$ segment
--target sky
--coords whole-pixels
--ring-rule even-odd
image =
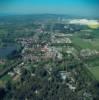
[[[57,14],[62,14],[73,15],[88,16],[99,16],[98,10],[99,8],[99,0],[0,0],[0,13],[3,14],[3,13],[6,14],[37,14],[42,13]]]

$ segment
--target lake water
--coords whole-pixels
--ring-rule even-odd
[[[17,50],[17,46],[15,45],[8,45],[8,46],[0,48],[0,58],[4,58],[8,56],[10,54],[15,50]]]

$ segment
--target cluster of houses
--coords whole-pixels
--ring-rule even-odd
[[[52,43],[56,43],[60,44],[58,43],[63,44],[72,44],[72,42],[70,38],[69,37],[73,36],[71,34],[67,34],[59,33],[60,34],[56,34],[52,36]]]
[[[82,49],[80,52],[80,54],[81,56],[86,58],[87,57],[95,56],[99,55],[99,52],[97,50],[87,49]]]
[[[34,47],[25,49],[23,52],[23,57],[24,61],[38,61],[50,59],[57,59],[55,58],[59,59],[62,59],[62,55],[55,47],[51,47],[46,44],[47,45],[45,45],[42,47],[39,46],[35,48]]]
[[[16,80],[15,81],[19,79],[21,74],[21,69],[24,65],[24,62],[21,62],[20,64],[15,67],[12,71],[8,72],[8,75],[14,79],[12,80]]]
[[[72,76],[71,72],[64,71],[60,71],[60,74],[63,81],[64,83],[66,80],[70,80],[66,82],[66,84],[70,90],[71,89],[74,93],[76,89],[77,88],[75,82],[75,80]]]
[[[4,59],[0,59],[0,64],[2,64],[0,65],[5,64],[5,60]]]

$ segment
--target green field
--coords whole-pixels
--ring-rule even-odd
[[[99,51],[99,35],[98,37],[99,34],[97,32],[96,30],[93,34],[95,34],[96,37],[92,40],[88,41],[89,40],[85,40],[80,37],[81,36],[79,35],[83,33],[78,34],[80,33],[75,34],[72,38],[71,38],[74,45],[75,46],[80,48],[81,49],[88,49],[86,48],[93,50],[95,49]],[[91,60],[85,62],[87,63],[89,67],[88,66],[89,71],[93,74],[94,78],[99,81],[99,57],[97,58],[95,58]]]
[[[90,49],[94,49],[99,50],[99,39],[95,39],[92,41],[88,41],[76,36],[72,37],[72,40],[73,44],[81,48],[81,49],[85,49],[89,48]]]
[[[0,81],[5,82],[9,81],[10,79],[11,81],[11,76],[7,74],[8,75],[4,75],[1,79],[0,77]]]
[[[95,67],[92,67],[88,68],[92,74],[93,74],[97,81],[98,80],[99,82],[99,66]]]
[[[89,67],[88,68],[89,70],[93,75],[96,80],[99,80],[99,57],[97,57],[86,61],[86,63]]]
[[[92,34],[92,37],[94,37],[92,41],[91,39],[90,41],[86,39],[82,38],[82,36],[86,33],[88,32],[84,31],[86,32],[82,31],[78,32],[77,33],[73,35],[72,40],[73,44],[76,46],[80,47],[82,49],[86,49],[86,48],[99,50],[99,29],[95,30],[90,30],[92,31],[87,33],[90,34]]]

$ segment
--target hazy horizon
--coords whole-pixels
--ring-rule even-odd
[[[99,0],[0,0],[0,14],[64,14],[68,15],[83,16],[95,17],[99,17],[99,14],[97,13],[99,8]]]

